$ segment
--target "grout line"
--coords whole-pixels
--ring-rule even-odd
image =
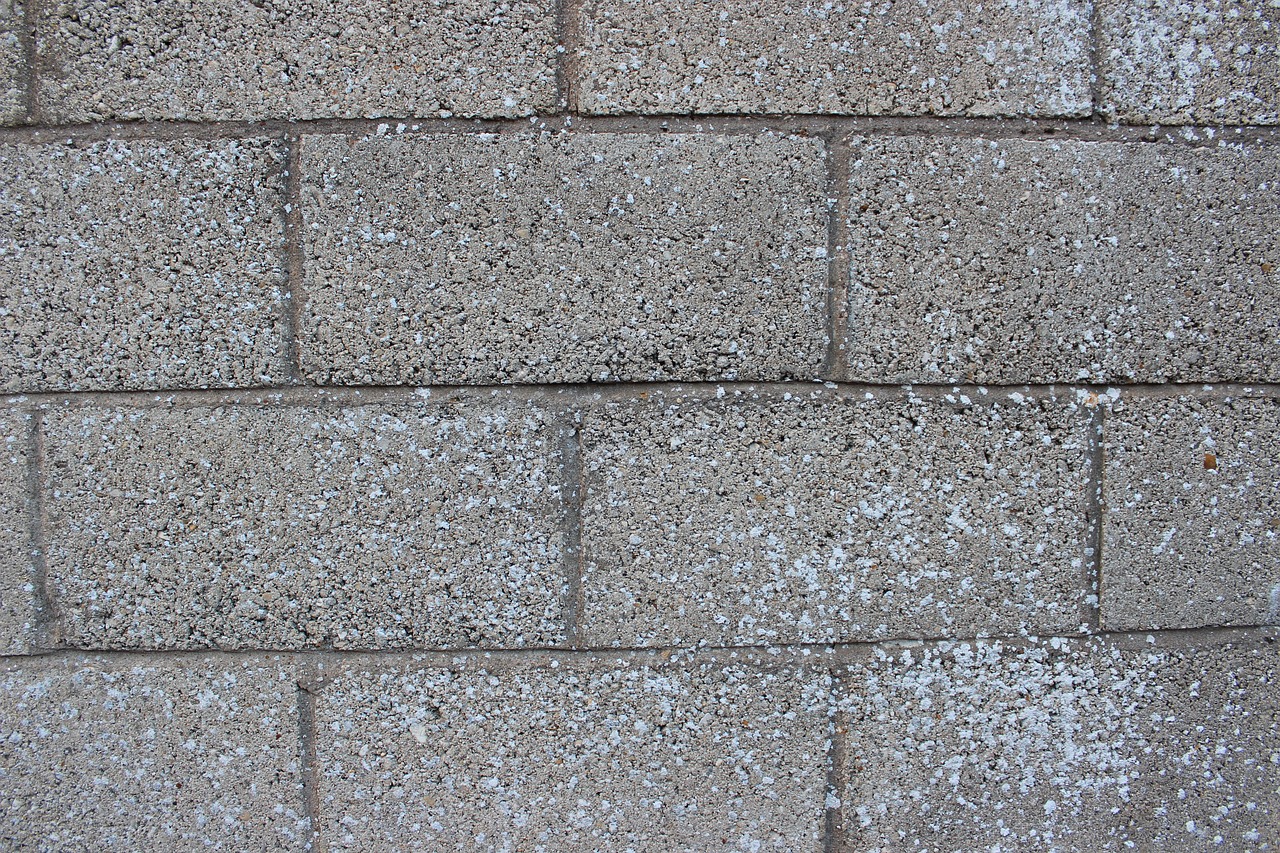
[[[829,134],[826,138],[828,157],[828,197],[830,206],[828,224],[826,326],[828,341],[824,360],[819,372],[820,376],[832,381],[838,381],[847,375],[845,364],[845,350],[848,325],[848,289],[849,275],[848,238],[849,174],[851,152],[844,138],[837,134]]]
[[[319,806],[316,713],[316,699],[315,688],[309,683],[299,681],[297,690],[299,737],[299,747],[301,764],[303,803],[303,815],[307,821],[310,834],[303,849],[312,853],[323,853],[324,846],[320,831],[320,810]]]
[[[1094,0],[1090,7],[1089,32],[1089,66],[1091,75],[1090,84],[1090,109],[1092,121],[1104,122],[1105,118],[1102,113],[1102,80],[1100,59],[1101,51],[1101,37],[1102,28],[1100,0]]]
[[[581,6],[581,0],[558,0],[556,21],[560,54],[556,69],[558,100],[558,108],[567,115],[573,115],[578,108],[579,98],[579,56],[581,37],[579,26]]]
[[[832,712],[829,730],[831,738],[826,758],[826,776],[823,829],[823,853],[835,853],[845,847],[843,797],[844,793],[843,772],[846,762],[846,736],[848,728],[848,714],[839,707],[845,693],[844,680],[834,668],[831,672],[832,684],[829,694]]]
[[[1092,596],[1089,608],[1087,625],[1093,633],[1101,631],[1102,579],[1102,540],[1104,503],[1103,499],[1105,406],[1096,404],[1090,419],[1088,442],[1088,473],[1086,481],[1086,513],[1087,523],[1086,538],[1085,581],[1087,594]]]
[[[283,173],[283,194],[285,289],[283,296],[282,332],[285,337],[284,346],[285,371],[293,385],[305,385],[302,372],[298,339],[298,318],[302,307],[304,264],[302,247],[301,184],[301,141],[298,135],[285,135],[283,142],[285,157]]]
[[[45,444],[43,424],[44,416],[41,411],[32,411],[30,423],[28,473],[29,528],[29,551],[31,562],[33,592],[32,597],[33,612],[32,643],[38,649],[58,650],[61,646],[63,635],[61,617],[49,588],[47,562],[47,515],[43,496]]]
[[[378,134],[473,133],[522,134],[532,131],[563,130],[574,133],[662,134],[673,133],[757,134],[766,132],[812,135],[834,132],[844,135],[885,136],[935,136],[1004,139],[1040,139],[1201,145],[1210,130],[1215,143],[1223,140],[1280,144],[1280,127],[1245,125],[1157,125],[1107,123],[1094,118],[962,118],[939,116],[851,116],[818,114],[718,115],[663,114],[616,116],[584,116],[569,111],[516,118],[392,117],[373,119],[325,119],[199,122],[170,120],[154,121],[133,120],[70,124],[43,123],[0,129],[0,143],[60,143],[70,140],[95,141],[105,139],[217,139],[312,134],[372,135]],[[576,88],[566,82],[565,90],[576,96]],[[566,65],[565,75],[577,73]],[[571,7],[575,0],[564,0]]]
[[[24,0],[23,9],[22,34],[20,38],[23,56],[22,63],[23,68],[20,77],[20,84],[23,88],[23,105],[24,117],[27,124],[34,125],[39,121],[40,113],[38,105],[38,86],[39,82],[37,46],[37,26],[39,18],[38,0]]]
[[[582,522],[583,479],[581,426],[575,414],[569,413],[561,428],[559,447],[563,476],[562,485],[561,531],[564,551],[565,593],[562,604],[566,643],[571,648],[582,647],[582,583],[583,579]]]

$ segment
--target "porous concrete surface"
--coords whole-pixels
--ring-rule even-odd
[[[557,429],[546,408],[501,396],[415,398],[406,394],[400,400],[365,404],[358,397],[296,405],[250,400],[241,405],[116,408],[74,405],[47,410],[44,500],[48,523],[48,577],[69,646],[96,648],[352,648],[552,645],[564,639]]]
[[[251,138],[238,140],[117,140],[63,144],[0,144],[0,390],[15,391],[143,389],[279,384],[287,381],[282,323],[283,239],[282,156],[276,141]]]
[[[32,658],[6,664],[0,674],[0,844],[7,849],[74,851],[112,849],[147,850],[301,850],[310,827],[304,815],[298,728],[297,682],[289,660],[272,657],[78,657]]]
[[[845,344],[849,378],[873,381],[934,382],[1213,381],[1280,380],[1280,245],[1273,237],[1280,228],[1280,158],[1272,145],[1227,145],[1204,133],[1198,145],[962,138],[881,137],[853,139],[848,226],[850,277]]]
[[[1107,416],[1102,595],[1102,626],[1116,630],[1280,623],[1280,404],[1278,396],[1233,396],[1217,399],[1197,395],[1161,398],[1125,395]]]
[[[80,122],[107,119],[165,119],[214,121],[452,115],[507,117],[528,115],[555,105],[555,9],[547,2],[475,0],[410,0],[338,2],[334,0],[126,0],[104,4],[95,0],[55,0],[41,7],[37,28],[40,108],[55,122]]]
[[[31,492],[29,474],[32,452],[31,415],[21,401],[0,400],[0,653],[16,653],[24,651],[32,638],[34,611],[33,566],[31,556]]]
[[[758,394],[736,388],[713,400],[658,395],[647,402],[605,403],[586,415],[582,429],[584,485],[583,522],[582,636],[588,646],[743,645],[1009,633],[1075,631],[1085,619],[1086,517],[1088,413],[1069,400],[1033,399],[1019,392],[923,397],[822,392]]]
[[[622,657],[570,655],[509,659],[472,656],[442,662],[352,663],[318,695],[316,710],[320,833],[330,849],[376,850],[609,851],[819,851],[827,779],[822,769],[831,735],[830,675],[818,656],[723,653],[719,657],[678,652],[673,655]]]
[[[1109,119],[1133,123],[1274,125],[1280,122],[1280,4],[1273,0],[1198,0],[1189,3],[1170,0],[1098,0],[1098,49],[1100,109]]]
[[[399,135],[367,137],[307,136],[302,143],[305,293],[298,334],[303,370],[317,383],[347,384],[549,382],[814,376],[824,353],[827,220],[824,149],[820,140],[776,135],[642,134]]]
[[[25,115],[26,108],[23,75],[24,49],[19,33],[24,23],[23,5],[15,0],[0,1],[0,125],[18,123]]]
[[[1170,648],[1139,638],[1126,643],[1049,641],[1025,646],[983,642],[899,649],[877,649],[849,668],[845,681],[847,696],[836,730],[843,743],[842,850],[860,853],[897,850],[1088,851],[1159,850],[1275,850],[1280,822],[1280,700],[1275,636]]]
[[[785,0],[689,3],[678,0],[586,0],[579,13],[581,44],[575,64],[578,108],[585,113],[776,113],[1086,116],[1091,112],[1090,82],[1089,3],[1076,0],[1020,0],[980,5],[924,0],[876,5],[796,3]]]

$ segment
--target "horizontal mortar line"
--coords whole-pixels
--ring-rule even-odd
[[[273,648],[203,649],[93,649],[69,647],[33,650],[31,654],[0,654],[0,664],[9,665],[22,662],[90,658],[123,659],[206,658],[247,659],[267,656],[338,662],[366,658],[470,658],[517,659],[548,656],[574,658],[621,656],[663,658],[676,653],[694,655],[752,654],[767,657],[792,653],[826,655],[881,649],[931,648],[950,647],[958,644],[995,643],[1040,647],[1054,639],[1074,643],[1118,642],[1164,648],[1176,648],[1201,642],[1216,643],[1237,640],[1266,642],[1280,634],[1280,626],[1261,624],[1244,625],[1136,630],[1104,630],[1088,633],[1024,634],[1000,634],[923,638],[900,637],[858,641],[732,645],[703,644],[619,647],[602,646],[586,647],[550,646],[501,648],[466,647],[452,648],[424,647],[420,648],[348,649],[318,648],[287,649]]]
[[[557,397],[613,401],[635,398],[639,393],[719,397],[718,392],[778,394],[836,391],[846,394],[867,393],[892,399],[963,394],[978,402],[1002,393],[1022,393],[1038,397],[1073,396],[1081,392],[1100,394],[1113,390],[1136,396],[1227,396],[1251,394],[1280,395],[1280,383],[1270,382],[1070,383],[886,383],[808,379],[804,380],[710,380],[688,381],[475,384],[471,385],[292,385],[160,390],[106,390],[11,392],[0,396],[7,405],[77,404],[146,407],[189,405],[263,406],[352,401],[369,402],[404,402],[425,398],[422,392],[429,391],[431,397],[456,395],[478,397],[505,395],[542,401]]]
[[[63,141],[93,141],[113,139],[229,139],[288,134],[394,134],[401,125],[406,133],[518,133],[535,130],[593,133],[711,133],[742,134],[769,132],[816,134],[943,136],[1014,138],[1033,136],[1079,140],[1203,145],[1224,140],[1260,142],[1280,142],[1280,127],[1253,125],[1203,125],[1109,124],[1090,118],[1056,118],[1034,117],[980,118],[944,116],[853,116],[814,114],[670,114],[602,116],[558,112],[517,118],[408,117],[233,120],[223,121],[125,120],[72,124],[40,124],[0,128],[0,142],[53,143]]]

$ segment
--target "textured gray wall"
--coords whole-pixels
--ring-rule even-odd
[[[1280,850],[1280,84],[1280,0],[1004,0],[1000,3],[551,0],[0,0],[0,394],[0,780],[0,849],[661,851]]]

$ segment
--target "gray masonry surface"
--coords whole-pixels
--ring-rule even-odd
[[[1274,125],[1280,122],[1280,5],[1273,0],[1211,0],[1185,4],[1170,0],[1099,0],[1098,59],[1102,111],[1110,118],[1141,123]]]
[[[276,142],[254,138],[213,142],[122,140],[86,144],[0,145],[0,288],[6,309],[0,316],[0,389],[14,391],[248,386],[278,383],[288,378],[283,333],[283,240],[282,153]]]
[[[703,401],[670,397],[601,406],[587,416],[583,429],[583,634],[588,643],[614,646],[834,642],[892,637],[1074,631],[1084,622],[1088,416],[1069,401],[1031,400],[1022,395],[947,395],[936,399],[810,392],[778,396],[744,393]]]
[[[846,691],[838,724],[847,781],[840,798],[846,851],[968,849],[1072,851],[1275,849],[1280,823],[1280,744],[1275,728],[1280,699],[1275,687],[1280,670],[1273,633],[1261,638],[1162,649],[1140,638],[1118,643],[1052,640],[1029,646],[985,642],[877,650],[844,672]]]
[[[1205,135],[1197,147],[1159,147],[1117,143],[894,137],[852,140],[848,234],[850,277],[846,341],[850,379],[931,382],[1215,381],[1280,379],[1280,315],[1270,309],[1280,298],[1280,245],[1273,237],[1280,228],[1280,162],[1275,146],[1224,145]]]
[[[289,661],[272,657],[200,658],[194,656],[110,658],[72,656],[59,660],[11,660],[0,674],[0,751],[5,771],[0,776],[0,840],[7,849],[298,850],[310,831],[302,806],[302,764],[298,741],[297,678]]]
[[[1166,398],[1126,397],[1107,418],[1105,522],[1102,624],[1118,630],[1280,623],[1280,419],[1280,397],[1244,395],[1220,400],[1191,397]]]
[[[823,764],[830,739],[831,678],[820,656],[723,653],[718,656],[680,653],[621,657],[540,655],[517,660],[472,656],[395,665],[357,660],[345,666],[316,698],[319,801],[327,816],[320,829],[335,850],[543,850],[658,851],[714,849],[819,851],[827,778],[809,769]]]
[[[918,2],[890,4],[798,4],[776,1],[686,3],[674,0],[585,0],[580,9],[582,46],[577,61],[581,74],[576,103],[584,113],[787,113],[1082,116],[1090,113],[1089,5],[1075,0],[1015,0],[1000,4],[973,5]]]
[[[485,0],[380,3],[327,0],[240,2],[207,0],[131,0],[109,4],[87,0],[53,0],[42,4],[37,27],[40,109],[57,123],[115,119],[240,120],[244,119],[462,115],[523,116],[555,105],[555,16],[551,4],[540,2],[489,2]]]
[[[48,575],[71,643],[92,648],[294,648],[327,645],[350,648],[550,645],[562,637],[564,580],[556,471],[557,431],[546,409],[500,396],[461,398],[404,396],[394,401],[367,404],[355,397],[297,405],[247,399],[235,405],[167,405],[144,408],[64,407],[45,412],[46,476],[43,488],[48,524]]]
[[[819,140],[777,136],[594,134],[392,136],[367,138],[305,137],[302,148],[305,288],[300,327],[302,369],[317,382],[395,384],[730,378],[767,379],[814,375],[825,352],[827,210],[823,146]]]
[[[849,853],[1000,851],[1280,851],[1280,8],[1280,0],[1003,0],[999,3],[610,0],[0,0],[0,850],[173,850]]]

